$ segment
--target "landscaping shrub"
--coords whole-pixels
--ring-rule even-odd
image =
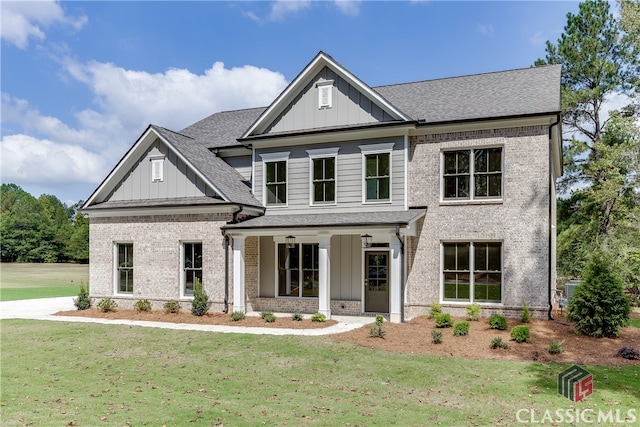
[[[113,312],[117,311],[118,303],[110,298],[103,298],[97,305],[98,309],[102,312]]]
[[[628,325],[631,308],[628,297],[624,293],[623,284],[613,267],[615,262],[602,252],[597,252],[587,264],[581,284],[576,287],[567,307],[567,319],[572,322],[577,333],[598,338],[618,336],[622,327]]]
[[[442,332],[438,331],[434,329],[434,330],[431,331],[432,336],[432,340],[434,344],[438,344],[442,343]]]
[[[181,310],[181,306],[179,302],[175,300],[171,300],[166,302],[163,306],[163,311],[168,314],[175,314],[180,312]]]
[[[524,325],[518,325],[513,327],[510,333],[511,338],[518,343],[529,342],[530,338],[530,332],[528,327]]]
[[[489,317],[489,324],[491,329],[504,330],[506,330],[508,326],[506,318],[502,315],[498,314],[494,314]]]
[[[270,317],[274,315],[272,311],[262,311],[261,313],[260,311],[260,316],[263,320],[267,317]]]
[[[384,319],[385,318],[381,315],[376,315],[375,325],[373,325],[370,329],[370,336],[374,337],[383,338],[386,333],[383,327]]]
[[[630,347],[622,347],[617,352],[618,356],[622,357],[629,360],[633,360],[640,359],[640,351],[634,348]]]
[[[192,302],[192,306],[191,311],[193,315],[198,316],[203,316],[209,309],[212,303],[209,301],[209,297],[203,289],[203,285],[197,277],[194,284],[194,298]]]
[[[431,304],[429,315],[430,318],[435,318],[436,315],[442,313],[442,305],[434,302],[434,303]]]
[[[446,313],[437,313],[434,318],[435,322],[435,326],[438,328],[442,328],[451,327],[453,324],[450,314]]]
[[[91,300],[89,297],[89,292],[88,287],[84,286],[85,285],[80,285],[80,289],[77,298],[72,300],[74,304],[78,310],[85,310],[91,308]]]
[[[481,311],[481,307],[479,304],[476,303],[469,305],[466,307],[466,311],[467,317],[469,320],[475,321],[479,320]]]
[[[525,300],[523,298],[523,308],[520,317],[521,322],[525,323],[529,323],[532,317],[532,313],[531,313]]]
[[[292,316],[292,320],[297,321],[302,321],[303,319],[303,315],[300,313],[293,313]]]
[[[312,322],[325,322],[326,320],[326,316],[323,314],[318,312],[318,313],[313,314],[311,317]]]
[[[240,311],[234,311],[231,315],[232,322],[233,321],[239,321],[245,319],[245,313],[244,313]]]
[[[152,311],[152,306],[149,300],[147,299],[142,299],[137,301],[134,305],[134,310],[137,312],[148,312]]]
[[[559,354],[563,352],[562,343],[563,345],[564,341],[556,342],[558,341],[552,341],[549,347],[548,352],[551,354]]]
[[[510,348],[508,343],[503,341],[501,337],[496,337],[491,340],[491,347],[492,349],[496,349],[500,348],[502,349],[506,349]]]
[[[273,313],[268,311],[269,312],[265,312],[261,313],[261,317],[268,323],[272,323],[276,321],[276,317]]]
[[[454,336],[461,336],[468,335],[470,326],[470,323],[467,321],[461,321],[463,322],[458,322],[454,324]]]

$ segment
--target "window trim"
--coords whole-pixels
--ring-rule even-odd
[[[330,148],[306,150],[309,156],[309,206],[336,206],[338,202],[338,154],[339,148]],[[334,158],[334,202],[314,202],[314,160],[319,159],[325,159],[328,158]]]
[[[290,152],[278,152],[276,153],[267,153],[259,154],[262,160],[262,202],[265,207],[274,209],[287,208],[289,203],[289,186],[290,188],[289,160]],[[286,204],[267,204],[268,197],[267,194],[267,163],[280,162],[285,161],[286,174],[285,189]]]
[[[180,242],[180,248],[179,252],[180,260],[180,297],[190,299],[194,298],[194,295],[188,295],[186,292],[186,279],[184,259],[185,259],[185,244],[202,244],[202,263],[203,265],[200,269],[202,273],[204,280],[204,245],[203,241],[195,240],[185,240]]]
[[[505,178],[504,180],[505,168],[505,150],[503,145],[487,145],[489,146],[466,147],[446,148],[442,148],[440,154],[440,172],[439,176],[440,182],[440,204],[487,204],[502,203],[504,200]],[[497,197],[489,196],[475,196],[475,157],[474,152],[477,150],[489,150],[492,149],[501,149],[501,196]],[[445,153],[458,152],[460,151],[469,151],[469,190],[470,196],[467,198],[445,198]]]
[[[505,275],[504,240],[444,240],[440,242],[440,266],[439,264],[440,289],[439,302],[443,304],[460,305],[466,305],[476,303],[485,306],[504,306],[504,279]],[[500,244],[500,272],[501,276],[500,291],[501,298],[500,302],[490,301],[476,301],[474,297],[476,268],[475,267],[475,244],[490,244],[495,243]],[[469,301],[445,299],[444,280],[445,271],[444,268],[444,244],[455,244],[457,243],[465,243],[469,244],[470,257],[469,262],[469,274],[470,280]]]
[[[376,144],[359,145],[361,152],[361,165],[362,171],[361,178],[362,184],[361,188],[362,196],[362,204],[368,205],[375,204],[391,204],[393,201],[393,150],[396,143],[380,143]],[[366,156],[375,154],[389,154],[389,198],[385,199],[367,200],[366,187]]]
[[[135,260],[130,269],[132,276],[132,292],[124,292],[120,291],[120,279],[119,254],[119,249],[120,245],[131,245],[131,251],[135,254],[133,246],[135,244],[131,241],[114,241],[113,244],[113,271],[114,291],[114,295],[130,296],[134,294],[135,284],[134,278],[135,264]]]

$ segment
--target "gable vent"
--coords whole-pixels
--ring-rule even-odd
[[[333,81],[326,81],[317,84],[318,92],[318,109],[332,108],[332,97]]]

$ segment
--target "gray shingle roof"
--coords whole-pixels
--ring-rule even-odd
[[[201,144],[208,148],[217,148],[233,146],[239,144],[237,140],[246,130],[262,113],[267,107],[255,108],[242,110],[219,112],[207,117],[195,123],[180,131],[179,133],[193,138]]]
[[[221,193],[232,202],[250,206],[263,207],[252,194],[250,188],[244,182],[244,178],[232,167],[207,149],[204,145],[196,143],[192,137],[186,136],[158,126],[150,126],[177,150],[214,185],[218,188]]]
[[[305,214],[289,215],[266,215],[247,220],[236,224],[228,224],[223,228],[230,229],[238,229],[282,228],[303,227],[336,227],[359,226],[402,225],[410,224],[426,214],[426,209],[422,208],[414,208],[407,211],[392,211],[370,212],[344,213]]]

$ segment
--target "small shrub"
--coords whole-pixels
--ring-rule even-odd
[[[81,284],[77,299],[73,299],[74,304],[78,310],[85,310],[91,308],[91,300],[89,296],[89,292],[88,288]]]
[[[498,349],[498,348],[502,349],[506,349],[510,348],[508,343],[503,341],[501,337],[496,337],[491,340],[491,348],[494,349]]]
[[[107,312],[113,312],[117,311],[118,303],[110,298],[103,298],[97,305],[98,309],[102,312],[106,313]]]
[[[383,327],[384,320],[384,316],[380,315],[376,315],[375,325],[370,328],[370,336],[375,337],[383,338],[386,333]]]
[[[634,348],[630,347],[623,347],[618,350],[617,355],[624,358],[629,360],[633,360],[640,359],[640,351]]]
[[[434,303],[431,304],[429,315],[430,318],[435,318],[436,315],[442,313],[442,305],[434,302]]]
[[[181,310],[181,306],[179,302],[175,300],[168,300],[163,306],[163,311],[168,314],[175,314],[180,312]]]
[[[207,313],[212,303],[209,301],[209,297],[203,288],[203,285],[200,280],[196,277],[194,285],[194,298],[192,302],[192,306],[191,311],[193,315],[198,316],[202,316]]]
[[[489,317],[489,324],[491,329],[504,330],[506,330],[508,326],[506,318],[502,315],[498,314],[494,314]]]
[[[295,321],[302,321],[303,319],[303,315],[300,313],[293,313],[292,316],[292,320]]]
[[[318,312],[318,313],[313,314],[311,317],[312,322],[325,322],[326,320],[326,316],[323,314]]]
[[[468,305],[466,309],[467,318],[472,321],[476,321],[479,320],[481,311],[481,307],[479,304],[475,303],[474,304]]]
[[[458,322],[454,324],[454,336],[462,336],[467,335],[469,334],[470,324],[468,321],[461,321],[463,322]]]
[[[518,343],[529,342],[530,336],[530,332],[528,327],[524,325],[518,325],[513,327],[510,333],[511,338]]]
[[[442,332],[438,331],[434,329],[434,330],[431,331],[432,336],[432,340],[434,344],[438,344],[442,343]]]
[[[148,312],[152,311],[152,306],[149,300],[147,299],[142,299],[137,301],[134,305],[134,310],[137,312]]]
[[[274,315],[272,311],[262,311],[261,313],[260,311],[260,316],[263,320],[268,317],[270,317]]]
[[[234,311],[231,315],[232,322],[233,321],[239,321],[245,319],[245,313],[244,313],[240,311]]]
[[[564,351],[562,347],[564,341],[556,342],[558,341],[552,341],[547,351],[551,354],[559,354],[563,352]]]
[[[453,324],[450,314],[446,313],[437,313],[434,318],[435,322],[435,326],[438,328],[442,328],[451,327]]]
[[[262,319],[263,319],[268,323],[272,323],[276,321],[276,316],[271,312],[265,312],[261,314]]]
[[[523,298],[523,308],[520,317],[521,322],[525,323],[529,323],[532,317],[532,313],[531,313],[525,300]]]

